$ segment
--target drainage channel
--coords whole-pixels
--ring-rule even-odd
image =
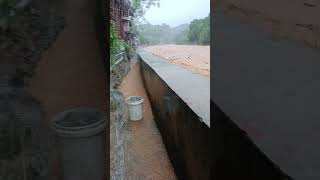
[[[130,121],[128,125],[129,133],[128,150],[127,154],[126,167],[126,173],[127,179],[135,180],[152,179],[174,180],[177,179],[174,170],[167,153],[166,149],[156,125],[149,100],[146,92],[144,88],[143,82],[141,78],[140,71],[139,62],[135,59],[131,61],[131,69],[127,76],[124,79],[120,87],[120,91],[124,94],[125,97],[134,96],[142,96],[144,99],[144,107],[143,111],[144,117],[142,120],[136,121]]]

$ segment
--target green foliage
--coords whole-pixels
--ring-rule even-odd
[[[120,51],[124,49],[127,55],[131,52],[131,47],[129,45],[119,38],[117,32],[116,27],[114,22],[111,22],[110,31],[110,65],[113,65],[116,61],[116,56]]]
[[[198,42],[200,35],[202,23],[201,20],[196,19],[194,20],[190,23],[188,35],[188,39],[192,42],[198,43]]]
[[[110,33],[110,65],[113,65],[115,62],[116,55],[120,50],[123,45],[119,37],[118,36],[115,24],[114,22],[111,22]]]
[[[15,15],[15,11],[16,1],[14,0],[0,0],[0,18],[7,17]]]
[[[160,0],[131,0],[133,9],[134,9],[136,19],[137,18],[142,17],[145,13],[147,9],[148,9],[152,6],[158,6],[159,8],[160,4]]]
[[[166,24],[158,25],[152,25],[148,23],[138,25],[136,29],[138,33],[138,37],[140,44],[148,45],[163,44],[173,43],[174,44],[191,44],[210,45],[210,16],[205,17],[207,18],[193,20],[190,24],[185,24],[172,28]]]
[[[159,44],[178,43],[182,44],[187,43],[188,39],[187,38],[186,33],[188,29],[188,24],[184,24],[177,27],[173,28],[166,24],[158,25],[152,25],[148,23],[146,24],[142,24],[137,26],[138,37],[140,44],[149,45]]]
[[[9,21],[10,17],[14,16],[16,13],[16,1],[14,0],[0,0],[0,28],[6,29],[8,21]]]
[[[210,16],[205,17],[207,18],[201,19],[197,19],[193,20],[190,24],[190,28],[188,34],[188,38],[190,42],[198,44],[207,45],[210,43]]]
[[[188,35],[189,29],[187,29],[183,31],[176,36],[174,40],[176,44],[188,44],[189,42]]]
[[[138,35],[140,42],[142,42],[144,44],[159,44],[166,43],[170,42],[171,38],[170,35],[171,31],[170,26],[169,26],[166,24],[158,25],[144,24],[139,27],[139,37]]]
[[[200,19],[196,19],[191,22],[190,25],[186,24],[181,25],[177,27],[173,28],[166,24],[158,25],[152,25],[144,21],[142,16],[144,15],[146,10],[152,6],[159,5],[159,0],[131,0],[135,13],[134,24],[130,31],[133,33],[138,35],[138,39],[141,44],[145,45],[166,44],[170,43],[179,44],[197,44],[206,45],[210,44],[210,14],[206,18]]]

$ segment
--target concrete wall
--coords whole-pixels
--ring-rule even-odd
[[[241,130],[224,112],[211,101],[211,111],[213,115],[212,119],[214,124],[211,129],[212,151],[212,177],[217,180],[226,179],[266,180],[279,180],[292,179],[286,175],[269,159],[255,146],[247,135],[246,132]]]
[[[211,179],[222,180],[227,179],[266,180],[289,180],[291,178],[284,174],[279,167],[262,152],[256,146],[248,136],[246,132],[242,130],[222,111],[211,101],[211,115],[212,120],[211,129],[205,124],[200,122],[196,114],[180,99],[157,74],[151,67],[140,58],[141,73],[143,78],[144,84],[150,100],[157,125],[159,129],[178,178],[186,180],[192,179]]]
[[[178,178],[186,180],[198,180],[213,179],[222,180],[226,179],[267,180],[281,180],[290,179],[282,170],[260,151],[247,135],[245,131],[242,130],[211,101],[211,108],[212,120],[211,129],[199,120],[198,117],[186,104],[159,76],[140,56],[141,75],[150,100],[157,125],[159,129]]]
[[[210,171],[210,161],[209,132],[210,128],[204,123],[200,121],[198,117],[168,86],[144,61],[140,59],[141,72],[145,87],[148,94],[158,128],[161,133],[164,142],[178,178],[186,180],[204,180],[209,179]]]

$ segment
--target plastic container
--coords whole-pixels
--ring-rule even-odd
[[[106,157],[105,159],[106,137],[105,130],[106,124],[106,120],[103,113],[91,108],[76,108],[60,113],[54,117],[52,122],[52,126],[55,136],[59,158],[61,179],[64,180],[101,180],[105,178],[105,173],[106,169],[105,167]]]
[[[139,96],[129,96],[126,100],[127,103],[129,108],[129,119],[133,121],[142,120],[143,118],[143,104],[144,100],[143,97]]]

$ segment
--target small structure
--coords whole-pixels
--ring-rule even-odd
[[[110,20],[116,24],[116,28],[118,32],[119,37],[122,39],[126,39],[126,32],[129,32],[130,28],[132,25],[133,9],[129,0],[111,0],[110,3]]]

